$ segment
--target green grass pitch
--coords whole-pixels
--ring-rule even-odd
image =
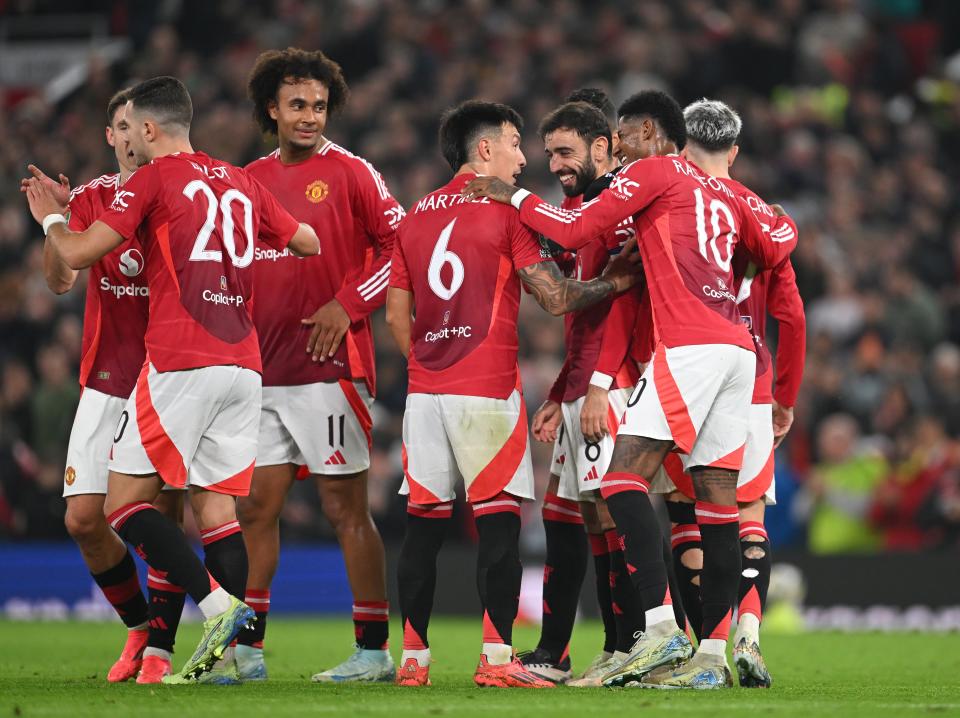
[[[471,680],[480,644],[480,620],[437,619],[431,627],[433,687],[425,689],[403,689],[387,685],[324,686],[310,683],[308,676],[343,659],[351,649],[352,627],[348,620],[271,620],[268,635],[269,683],[226,687],[207,686],[175,687],[106,684],[103,675],[120,648],[122,629],[118,624],[60,623],[21,623],[0,621],[0,716],[97,716],[185,718],[189,717],[338,715],[398,717],[413,716],[552,718],[559,716],[681,716],[755,718],[822,715],[857,716],[960,715],[960,637],[949,634],[807,634],[794,637],[764,636],[764,652],[775,680],[773,689],[693,693],[621,689],[496,690],[475,688]],[[599,624],[580,623],[572,647],[575,669],[588,663],[598,645]],[[190,623],[181,629],[174,665],[178,667],[199,638],[199,625]],[[534,645],[539,631],[525,627],[516,629],[515,644],[522,649]]]

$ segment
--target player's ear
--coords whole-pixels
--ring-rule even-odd
[[[270,118],[274,120],[274,121],[278,120],[279,115],[278,104],[275,99],[270,99],[267,103],[267,112]]]
[[[727,155],[727,159],[728,167],[732,167],[736,158],[738,155],[739,149],[738,145],[734,144],[730,149]]]
[[[477,152],[480,160],[484,162],[490,161],[492,154],[492,144],[489,138],[483,137],[477,142]]]
[[[115,137],[111,126],[106,126],[105,131],[106,141],[109,146],[115,147]]]
[[[601,162],[607,159],[610,155],[610,149],[609,144],[606,138],[601,136],[595,139],[592,144],[591,147],[592,158],[594,162]]]

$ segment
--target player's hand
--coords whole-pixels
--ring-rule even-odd
[[[793,407],[785,407],[774,401],[773,408],[774,448],[778,448],[791,428],[794,418],[794,411]]]
[[[42,225],[43,219],[49,214],[63,214],[65,207],[59,203],[52,188],[35,178],[29,178],[26,187],[21,190],[25,192],[31,213],[35,220]]]
[[[307,343],[306,352],[312,354],[312,360],[323,362],[334,356],[340,345],[343,338],[351,323],[349,316],[343,307],[336,299],[332,299],[315,312],[311,317],[301,320],[302,325],[311,325],[312,329]]]
[[[59,177],[59,182],[54,180],[33,164],[29,164],[28,169],[34,178],[51,189],[55,198],[57,199],[61,206],[61,210],[65,211],[69,203],[71,190],[69,178],[60,172]],[[21,191],[26,193],[26,188],[31,178],[26,178],[21,180]]]
[[[637,283],[643,275],[639,252],[637,250],[637,242],[635,238],[631,238],[624,245],[621,251],[609,261],[601,277],[613,284],[615,293],[623,292]]]
[[[594,385],[589,385],[581,412],[580,420],[582,433],[587,442],[598,443],[608,434],[607,421],[608,408],[609,404],[608,391]]]
[[[500,203],[509,204],[513,196],[518,190],[517,186],[510,185],[496,177],[487,176],[473,178],[462,190],[462,194],[466,200],[471,201],[479,198],[486,197]]]
[[[769,205],[771,209],[775,214],[779,217],[787,216],[787,213],[781,205],[777,204]]]
[[[547,399],[535,413],[532,422],[532,433],[535,439],[540,442],[549,443],[556,441],[558,429],[562,421],[562,416],[560,404],[554,401]]]

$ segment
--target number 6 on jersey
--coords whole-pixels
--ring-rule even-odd
[[[464,278],[464,266],[459,256],[447,249],[456,221],[456,217],[443,229],[433,250],[428,268],[428,282],[431,289],[439,298],[446,300],[451,299],[462,286]],[[451,265],[452,275],[449,287],[444,286],[441,276],[442,267],[447,264]]]

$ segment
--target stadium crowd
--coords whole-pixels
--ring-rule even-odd
[[[532,127],[571,90],[586,84],[602,84],[617,101],[648,86],[670,90],[683,104],[705,95],[722,98],[742,112],[744,126],[734,175],[763,196],[782,203],[801,226],[801,240],[793,258],[808,317],[808,366],[793,429],[778,455],[778,508],[768,518],[774,542],[820,553],[960,547],[960,211],[952,188],[960,177],[960,8],[947,0],[771,0],[608,2],[447,2],[263,0],[245,3],[101,3],[117,35],[130,35],[133,54],[113,66],[91,55],[87,82],[63,101],[50,105],[37,93],[9,92],[0,115],[0,466],[0,537],[65,538],[61,492],[64,455],[79,392],[76,378],[81,336],[82,289],[56,298],[43,283],[40,238],[17,188],[29,161],[80,184],[110,169],[115,161],[103,141],[104,107],[116,88],[151,75],[170,74],[185,79],[197,107],[193,145],[224,160],[242,164],[270,151],[253,122],[245,90],[248,71],[262,49],[291,45],[321,49],[341,64],[352,91],[348,106],[329,125],[327,135],[374,163],[404,207],[442,183],[448,173],[434,146],[441,111],[471,96],[516,106],[526,121],[524,186],[556,200],[560,193]],[[375,324],[379,374],[370,487],[371,505],[384,536],[402,532],[400,433],[407,375],[380,316]],[[563,358],[563,325],[530,304],[521,309],[521,367],[529,407],[544,399]],[[288,537],[309,539],[325,535],[313,492],[305,488],[283,513]],[[539,444],[533,457],[539,480],[546,480],[551,447]],[[35,3],[10,3],[12,13]]]

